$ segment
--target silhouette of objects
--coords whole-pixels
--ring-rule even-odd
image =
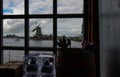
[[[50,65],[50,63],[47,59],[44,63],[44,65]]]
[[[38,60],[34,57],[32,57],[30,63],[29,65],[28,63],[26,70],[27,72],[38,71],[38,64],[36,63],[37,61]]]
[[[71,48],[71,39],[69,37],[67,40],[68,47]]]
[[[37,59],[34,57],[32,57],[30,63],[31,64],[36,64]]]
[[[61,47],[62,47],[62,40],[60,38],[59,41],[57,43],[58,46]]]
[[[95,47],[95,42],[89,42],[85,40],[82,42],[82,47],[83,49],[95,51],[96,45]]]
[[[67,45],[66,40],[64,35],[62,38],[62,45],[63,47],[61,48],[67,48]]]
[[[59,41],[57,44],[59,47],[63,48],[67,48],[67,42],[65,36],[62,36],[61,40],[60,38]]]
[[[50,63],[47,59],[47,62],[46,60],[41,69],[41,73],[52,73],[52,65],[50,65]]]
[[[26,70],[27,72],[38,71],[38,65],[36,64],[28,64]]]

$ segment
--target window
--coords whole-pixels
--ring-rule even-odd
[[[83,37],[82,30],[82,26],[86,20],[85,19],[85,10],[87,9],[84,9],[85,3],[86,0],[69,0],[71,1],[65,0],[1,0],[0,3],[0,23],[1,21],[0,30],[0,46],[1,54],[0,56],[2,57],[3,52],[6,52],[7,49],[10,52],[12,52],[12,50],[17,51],[15,52],[20,51],[25,52],[25,55],[29,53],[29,51],[49,51],[56,52],[59,47],[57,46],[57,42],[59,39],[60,38],[65,35],[67,38],[71,38],[72,42],[72,48],[81,48],[81,42]],[[36,27],[40,27],[38,31],[38,33]],[[3,59],[1,58],[1,63]],[[41,41],[38,40],[43,40]]]

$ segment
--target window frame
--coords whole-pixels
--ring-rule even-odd
[[[53,14],[29,14],[29,0],[24,0],[24,14],[20,15],[3,15],[3,0],[1,0],[0,3],[0,23],[1,21],[0,26],[0,64],[2,64],[3,60],[3,50],[21,50],[25,51],[25,55],[29,54],[29,51],[35,50],[36,51],[53,51],[55,54],[58,48],[59,49],[58,47],[57,49],[57,43],[56,45],[57,39],[57,19],[60,18],[58,19],[63,18],[83,18],[83,24],[86,25],[87,25],[88,17],[88,13],[87,15],[88,9],[87,11],[88,0],[83,0],[83,13],[81,14],[82,13],[78,14],[57,14],[57,0],[53,0]],[[29,19],[31,19],[32,18],[49,18],[53,19],[53,47],[29,47]],[[24,37],[25,42],[24,43],[24,47],[8,46],[3,46],[3,19],[24,19],[24,25],[25,23],[24,31],[25,29],[24,33],[25,39]],[[85,32],[84,36],[85,38],[87,34],[86,33],[88,32]],[[80,48],[74,48],[77,49],[82,49]]]

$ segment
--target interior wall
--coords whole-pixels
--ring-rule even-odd
[[[120,69],[120,0],[99,0],[99,23],[100,39],[100,73],[101,77],[120,77],[120,71],[119,73]]]

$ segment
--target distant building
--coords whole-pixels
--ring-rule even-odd
[[[41,27],[38,25],[37,27],[33,29],[33,33],[35,30],[36,32],[34,36],[34,39],[35,37],[37,41],[38,40],[42,39],[42,34]]]

